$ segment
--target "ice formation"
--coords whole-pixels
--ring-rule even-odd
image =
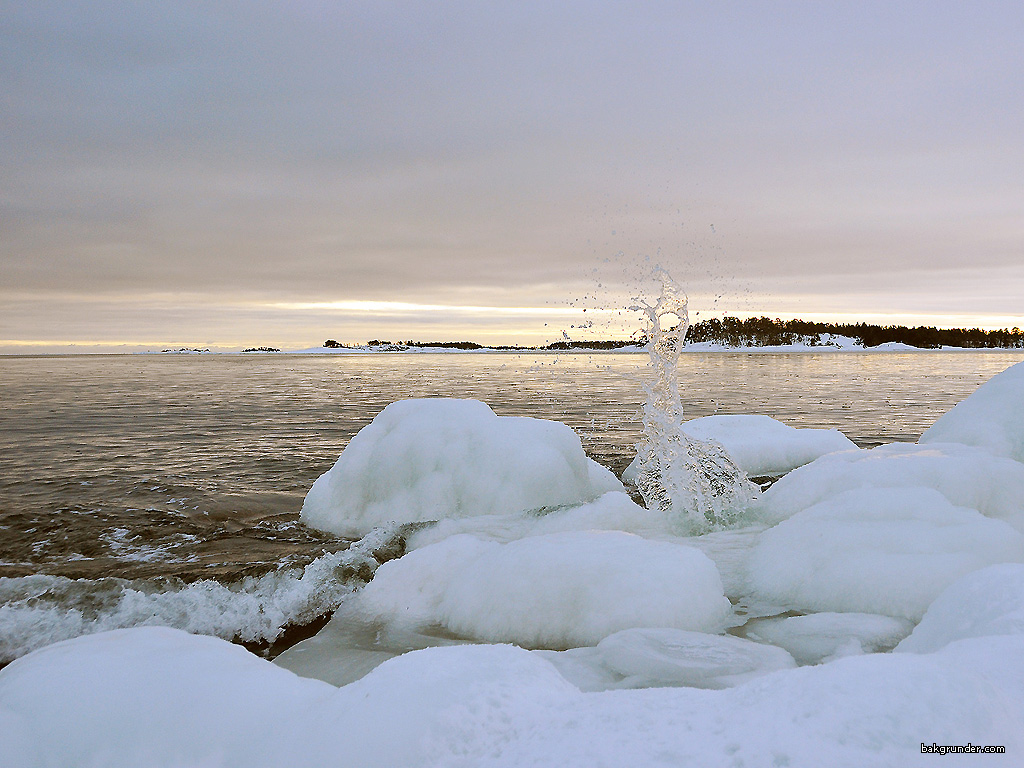
[[[1024,560],[1024,536],[1004,522],[985,517],[975,510],[952,505],[943,495],[929,488],[861,488],[845,491],[802,511],[761,534],[749,560],[750,584],[753,593],[786,608],[815,611],[876,613],[918,621],[934,599],[959,576],[994,563]]]
[[[682,422],[681,429],[689,436],[706,442],[714,441],[722,445],[741,470],[753,477],[782,475],[821,456],[838,451],[856,449],[856,445],[837,429],[821,429],[795,428],[765,415],[713,415]]]
[[[922,653],[933,652],[957,640],[998,635],[1024,635],[1024,565],[1014,563],[996,565],[972,572],[953,583],[931,604],[921,621],[914,629],[911,635],[901,642],[895,650]]]
[[[801,664],[815,664],[843,656],[890,650],[911,632],[913,625],[910,621],[875,614],[822,612],[808,615],[754,619],[744,626],[746,636],[785,649]]]
[[[621,631],[604,638],[596,646],[562,651],[536,651],[557,667],[563,676],[583,691],[674,686],[718,689],[734,686],[773,671],[795,667],[794,659],[784,649],[731,636],[662,628],[641,628]]]
[[[743,523],[746,511],[757,491],[720,443],[693,438],[682,429],[683,413],[679,391],[678,362],[689,325],[687,299],[682,290],[663,269],[658,271],[662,284],[661,293],[653,306],[645,302],[635,308],[643,311],[647,321],[645,330],[649,357],[648,378],[644,385],[646,397],[642,412],[643,432],[629,476],[649,508],[661,510],[675,522],[681,533],[701,533],[711,530],[731,527]],[[679,323],[672,328],[663,327],[663,322],[677,318]]]
[[[422,627],[437,625],[450,632],[476,641],[513,642],[524,647],[561,649],[594,644],[614,632],[635,627],[665,627],[716,632],[723,628],[732,610],[714,564],[701,551],[676,543],[653,541],[620,532],[579,532],[542,535],[501,544],[466,535],[454,536],[412,552],[379,568],[372,582],[355,597],[365,615],[384,622],[399,621]]]
[[[973,393],[936,421],[919,439],[923,444],[953,442],[980,447],[999,456],[1005,456],[1024,463],[1024,361],[1010,367],[983,384]]]
[[[609,491],[624,490],[620,482],[607,470],[585,456],[579,437],[565,424],[541,419],[497,416],[485,403],[471,400],[432,398],[399,401],[389,405],[352,439],[333,467],[314,482],[304,501],[300,516],[308,525],[340,535],[361,535],[376,526],[484,515],[521,514],[588,502]]]
[[[1024,466],[1009,459],[997,457],[977,448],[952,444],[925,445],[894,443],[867,450],[847,451],[827,455],[788,474],[765,491],[758,502],[759,512],[767,522],[776,523],[812,506],[844,492],[860,488],[930,488],[943,495],[951,504],[976,510],[988,517],[1004,520],[1024,532]]]

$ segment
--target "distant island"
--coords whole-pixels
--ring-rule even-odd
[[[859,346],[869,348],[887,344],[901,344],[924,349],[937,349],[942,347],[977,348],[1024,348],[1024,333],[1018,328],[987,331],[979,328],[963,329],[941,329],[925,326],[911,327],[891,325],[816,323],[797,319],[786,321],[761,317],[743,320],[733,317],[700,321],[691,325],[686,338],[688,343],[707,342],[731,347],[754,346],[777,346],[804,344],[811,346],[826,345],[836,337],[851,339]]]
[[[897,325],[845,324],[812,322],[796,319],[786,321],[761,317],[742,320],[734,316],[696,322],[690,325],[686,338],[686,345],[732,348],[785,347],[858,348],[868,349],[896,345],[924,349],[939,349],[946,347],[973,349],[1024,349],[1024,332],[1019,328],[995,330],[951,328],[947,329],[925,326],[910,327]],[[396,352],[420,349],[522,351],[611,350],[644,347],[647,338],[641,334],[638,338],[627,340],[562,340],[539,346],[485,345],[469,341],[437,342],[370,340],[364,345],[348,345],[329,338],[322,346],[327,349]]]

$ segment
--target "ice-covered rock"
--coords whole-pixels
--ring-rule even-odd
[[[823,612],[809,615],[755,619],[747,623],[745,630],[747,637],[778,646],[786,650],[801,664],[814,664],[837,657],[889,650],[910,633],[913,626],[909,621],[876,614]]]
[[[982,448],[996,455],[1008,457],[1024,463],[1024,361],[1010,367],[983,384],[973,393],[936,421],[920,438],[920,443],[959,443]]]
[[[999,635],[1024,635],[1024,565],[1014,563],[994,565],[968,574],[952,584],[936,598],[910,636],[897,645],[896,651],[923,653],[936,651],[950,643],[961,639]]]
[[[941,493],[951,504],[976,510],[986,516],[1005,521],[1024,532],[1024,466],[1012,460],[994,456],[980,449],[954,444],[925,445],[894,443],[867,450],[845,451],[824,456],[788,474],[764,492],[758,504],[758,512],[767,522],[775,523],[846,491],[861,488],[892,488],[927,487]]]
[[[931,602],[957,578],[989,564],[1024,560],[1024,536],[1003,521],[986,518],[975,510],[952,505],[942,494],[930,488],[861,488],[843,492],[800,512],[761,534],[748,562],[751,592],[765,599],[795,610],[876,613],[918,621]]]
[[[700,550],[674,543],[648,540],[621,532],[554,533],[500,544],[466,535],[453,536],[382,565],[372,582],[355,597],[367,615],[385,621],[403,621],[422,626],[438,625],[456,634],[476,640],[513,643],[530,648],[568,648],[594,644],[614,632],[635,627],[665,627],[716,632],[723,628],[731,610],[715,566]]]
[[[794,667],[795,663],[790,654],[780,648],[730,636],[663,628],[641,628],[621,631],[604,638],[596,647],[578,648],[562,651],[537,651],[556,667],[564,677],[583,691],[671,686],[685,686],[716,689],[730,687],[770,672]]]
[[[361,535],[375,526],[483,515],[517,514],[592,501],[608,491],[623,490],[622,485],[610,472],[586,457],[577,434],[564,424],[535,418],[497,416],[486,404],[473,400],[433,398],[398,401],[389,405],[352,439],[332,468],[314,482],[303,503],[301,517],[308,525],[340,535]]]
[[[794,428],[766,415],[711,415],[684,422],[681,429],[691,436],[703,441],[714,440],[721,444],[740,468],[750,476],[773,476],[783,474],[827,454],[839,451],[856,449],[856,445],[837,429],[824,429]]]

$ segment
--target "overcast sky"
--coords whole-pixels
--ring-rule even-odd
[[[50,349],[66,343],[313,346],[327,339],[403,338],[535,342],[575,332],[585,305],[603,328],[645,283],[650,264],[664,265],[690,293],[691,311],[946,325],[1024,326],[1024,6],[1019,2],[694,3],[284,2],[25,2],[0,3],[0,350]]]

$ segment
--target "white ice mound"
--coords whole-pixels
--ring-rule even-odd
[[[747,637],[779,646],[787,651],[801,664],[813,664],[844,656],[889,650],[909,634],[913,626],[909,621],[875,614],[826,612],[800,616],[778,617],[751,620],[745,627]]]
[[[578,648],[562,651],[536,651],[555,666],[563,676],[582,691],[590,692],[614,689],[677,686],[717,689],[731,687],[772,671],[796,667],[791,655],[780,648],[730,636],[663,628],[640,628],[621,631],[604,638],[596,647]]]
[[[518,513],[591,501],[608,491],[623,490],[621,483],[608,471],[585,456],[579,437],[563,423],[525,417],[498,417],[484,402],[440,398],[404,400],[390,404],[352,439],[332,468],[315,481],[304,501],[300,516],[308,525],[340,535],[360,535],[378,525],[436,520],[452,517]]]
[[[980,449],[954,444],[923,445],[894,443],[867,450],[845,451],[824,456],[784,477],[765,491],[759,502],[759,513],[769,522],[778,522],[843,492],[859,488],[890,488],[927,487],[939,492],[953,505],[977,510],[986,516],[1004,520],[1024,532],[1024,466],[1012,460],[994,456]]]
[[[979,387],[976,391],[937,420],[920,438],[921,443],[960,443],[980,447],[996,455],[1008,457],[1024,463],[1024,361],[1008,368]]]
[[[952,584],[933,602],[912,634],[899,644],[895,650],[929,654],[957,640],[998,635],[1013,635],[1024,636],[1024,565],[1014,563],[994,565],[968,574]]]
[[[419,549],[380,567],[371,583],[354,597],[368,616],[385,621],[407,621],[422,626],[439,625],[451,632],[474,640],[515,643],[528,648],[567,648],[594,644],[614,632],[635,627],[667,627],[714,632],[721,630],[732,610],[714,563],[700,551],[683,545],[649,540],[621,532],[554,533],[501,544],[461,534]]]
[[[46,758],[37,762],[2,762],[5,768],[23,765],[84,766],[161,766],[212,765],[211,754],[238,754],[260,731],[272,729],[283,717],[334,690],[323,682],[301,679],[270,664],[241,647],[216,638],[194,635],[164,627],[141,627],[100,633],[57,643],[16,660],[0,673],[0,713],[6,708],[21,715],[32,727],[31,740]]]
[[[839,451],[855,449],[856,445],[838,430],[796,428],[764,415],[713,415],[690,420],[682,424],[682,430],[692,437],[705,441],[714,440],[722,445],[740,468],[750,476],[771,476],[783,474],[812,461],[823,455]]]
[[[748,562],[752,593],[777,605],[798,610],[876,613],[918,621],[931,602],[957,578],[990,564],[1024,560],[1024,536],[1003,521],[986,518],[975,510],[954,506],[937,491],[927,488],[864,488],[847,491],[803,511],[763,533]]]

